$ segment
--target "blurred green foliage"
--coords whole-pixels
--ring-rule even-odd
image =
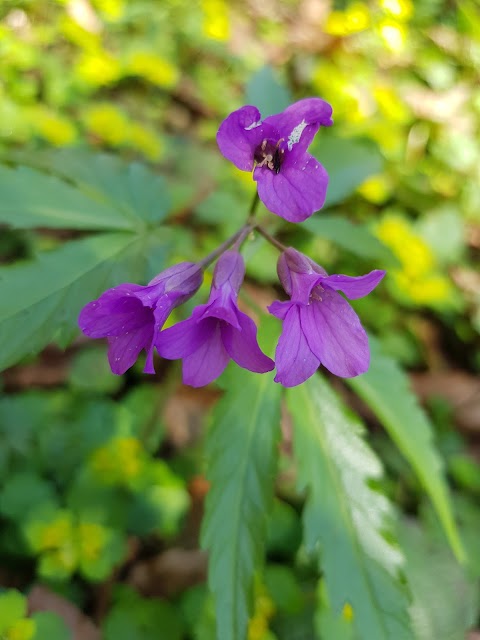
[[[333,103],[334,130],[319,135],[312,150],[329,170],[331,182],[325,211],[297,229],[270,219],[271,229],[332,271],[348,273],[388,265],[385,288],[355,304],[365,323],[380,338],[399,396],[383,388],[385,368],[351,384],[371,407],[414,470],[408,466],[383,433],[371,439],[387,470],[385,477],[358,476],[364,503],[377,500],[378,536],[387,529],[377,487],[394,502],[401,516],[400,541],[406,557],[405,572],[413,597],[408,613],[418,640],[463,638],[466,629],[478,624],[480,472],[466,440],[456,430],[448,407],[430,406],[435,433],[412,406],[403,375],[389,357],[416,369],[462,368],[471,374],[479,371],[480,292],[476,264],[479,249],[480,167],[480,10],[475,0],[359,0],[325,3],[279,1],[271,3],[168,0],[2,0],[0,10],[0,216],[9,226],[0,239],[2,263],[19,262],[16,268],[2,267],[2,364],[32,363],[37,352],[53,339],[65,347],[76,334],[75,319],[80,306],[103,289],[128,277],[143,282],[175,260],[201,257],[243,223],[254,189],[250,176],[236,171],[215,151],[214,136],[221,118],[246,102],[258,104],[264,116],[305,95],[319,95]],[[83,606],[98,585],[118,578],[116,571],[128,562],[130,541],[161,549],[179,534],[190,504],[187,482],[206,468],[195,447],[161,460],[160,446],[170,447],[161,411],[172,380],[145,384],[138,367],[120,380],[109,373],[103,347],[75,347],[67,375],[55,389],[15,390],[0,397],[0,566],[14,567],[25,589],[39,579]],[[281,453],[279,490],[266,524],[266,550],[257,539],[251,542],[258,558],[265,552],[268,562],[255,581],[247,640],[299,639],[353,640],[359,613],[356,603],[335,600],[325,559],[311,556],[301,542],[301,511],[305,496],[292,480],[291,457]],[[216,611],[204,585],[192,586],[170,600],[144,598],[124,584],[116,584],[101,626],[105,640],[152,638],[214,640]],[[18,590],[0,592],[0,640],[66,640],[71,634],[55,613],[27,613],[27,599]],[[468,572],[455,562],[436,518],[451,524],[441,467],[448,472],[468,561]],[[246,247],[249,277],[269,288],[276,283],[275,252],[258,238]],[[339,497],[333,516],[345,519],[359,496],[338,489],[349,484],[347,459],[343,468],[323,469]],[[355,560],[365,562],[361,549],[370,542],[353,526]],[[352,428],[342,453],[352,455],[363,446]],[[264,458],[249,457],[252,477],[266,472]],[[252,495],[245,518],[254,523],[258,497]],[[238,447],[227,441],[233,460],[244,444],[238,423]],[[387,587],[380,600],[397,588],[390,576],[381,575]],[[425,486],[437,506],[437,516],[424,502]],[[319,485],[306,502],[312,513],[318,500]],[[213,473],[231,480],[228,467],[215,467]],[[311,454],[305,430],[298,445]],[[266,425],[250,425],[259,440]],[[327,437],[317,455],[335,445]],[[219,560],[218,590],[226,571]],[[308,523],[311,533],[322,521],[313,517]],[[450,544],[459,546],[450,527]],[[332,544],[331,561],[340,561]],[[349,553],[351,538],[341,542]],[[313,469],[319,462],[304,456]]]

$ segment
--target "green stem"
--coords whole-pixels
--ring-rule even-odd
[[[283,252],[288,248],[277,240],[271,235],[262,227],[260,225],[256,225],[255,228],[269,243],[276,247],[279,251]]]

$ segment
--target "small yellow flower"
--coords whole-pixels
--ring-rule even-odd
[[[81,558],[86,559],[90,561],[94,561],[99,558],[108,541],[108,531],[102,526],[95,523],[83,522],[78,525],[77,533],[79,548],[79,554]]]
[[[202,29],[204,34],[209,38],[220,41],[225,41],[229,39],[230,33],[230,23],[228,13],[228,4],[223,0],[202,0],[203,20]]]
[[[387,49],[394,53],[401,53],[405,49],[408,37],[408,31],[405,25],[389,20],[384,20],[379,25],[379,31],[382,39]]]
[[[399,20],[407,21],[412,16],[414,7],[411,0],[380,0],[380,5],[385,11],[393,16]]]
[[[347,622],[351,622],[353,620],[354,616],[354,612],[353,608],[351,604],[347,602],[343,607],[342,610],[342,616]]]
[[[387,176],[380,174],[382,175],[376,175],[366,179],[358,189],[358,191],[367,201],[377,204],[381,204],[388,199],[392,191],[392,186]]]
[[[125,12],[125,4],[124,0],[94,0],[94,4],[98,9],[107,19],[112,21],[116,21],[122,18]]]
[[[162,87],[172,87],[178,81],[178,72],[176,67],[167,60],[154,54],[139,51],[132,54],[130,57],[125,70],[131,73],[137,75],[146,79],[152,83]]]
[[[132,437],[119,437],[110,441],[102,447],[94,451],[90,459],[90,466],[93,472],[102,480],[108,484],[127,485],[138,477],[142,468],[142,456],[143,450],[139,440]]]
[[[61,115],[47,109],[39,108],[35,108],[29,111],[29,119],[32,123],[32,127],[35,133],[55,146],[62,146],[71,144],[77,139],[77,131],[73,124],[68,119]]]
[[[61,547],[73,537],[73,526],[71,517],[69,513],[60,511],[51,523],[44,524],[37,546],[40,549],[48,550],[51,549],[57,549]]]
[[[98,50],[95,52],[86,52],[82,54],[75,68],[75,71],[79,78],[87,84],[95,87],[100,86],[108,85],[118,80],[122,73],[122,69],[118,60],[106,51]]]
[[[34,620],[28,619],[22,619],[17,621],[7,629],[1,637],[1,640],[30,640],[34,637],[36,630],[36,624]]]
[[[132,147],[140,151],[148,158],[153,161],[159,160],[163,152],[163,145],[159,137],[155,133],[155,132],[137,123],[130,123],[128,130],[128,141]]]
[[[124,142],[128,139],[128,133],[129,121],[122,111],[109,104],[101,104],[89,109],[85,114],[83,119],[88,132],[105,142],[114,146]]]
[[[344,11],[334,11],[330,13],[324,26],[324,31],[330,35],[339,36],[347,36],[367,29],[370,25],[370,16],[368,7],[362,2],[354,2]]]

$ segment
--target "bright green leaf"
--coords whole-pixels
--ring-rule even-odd
[[[320,553],[319,563],[323,572],[329,600],[335,615],[351,609],[355,628],[359,637],[380,640],[408,640],[413,638],[409,625],[406,596],[398,574],[402,558],[397,548],[387,541],[386,535],[392,536],[391,511],[387,499],[370,486],[382,476],[381,464],[361,436],[361,425],[346,409],[327,383],[317,375],[301,386],[287,390],[287,399],[294,423],[294,448],[297,461],[300,486],[309,490],[304,513],[304,534],[307,548]]]
[[[215,409],[211,427],[207,436],[207,476],[211,486],[207,499],[202,532],[202,546],[209,551],[209,586],[214,596],[217,619],[217,637],[221,640],[244,640],[252,604],[254,573],[262,565],[268,512],[272,503],[278,440],[279,436],[280,386],[272,383],[271,375],[258,375],[242,370],[230,370],[228,389]]]
[[[408,378],[392,358],[382,354],[376,342],[372,341],[372,358],[369,371],[361,376],[346,381],[377,415],[392,439],[413,468],[420,482],[432,501],[453,550],[459,560],[463,560],[464,553],[458,531],[455,523],[442,461],[434,446],[432,426],[409,386]]]
[[[27,608],[26,598],[18,590],[10,589],[0,594],[0,635],[18,620],[23,618],[26,616]]]

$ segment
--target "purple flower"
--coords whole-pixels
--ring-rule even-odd
[[[145,350],[147,354],[144,373],[155,373],[153,365],[153,352],[155,337],[174,308],[193,296],[202,283],[203,275],[200,266],[190,262],[184,262],[169,268],[159,274],[146,286],[128,283],[121,284],[104,292],[98,299],[87,304],[80,313],[78,323],[83,333],[92,338],[107,338],[109,346],[108,359],[113,373],[120,375],[133,365],[141,351]]]
[[[363,276],[328,275],[324,269],[296,250],[289,247],[280,257],[276,268],[283,287],[291,299],[287,302],[274,302],[269,308],[270,313],[283,320],[283,328],[276,350],[275,358],[277,373],[275,380],[286,387],[296,386],[309,378],[321,364],[337,376],[353,377],[365,372],[369,368],[370,354],[368,339],[358,317],[350,305],[337,291],[341,291],[350,299],[360,298],[371,292],[385,275],[385,271],[375,270]]]
[[[258,195],[267,208],[274,213],[291,222],[302,222],[324,205],[328,182],[328,175],[325,169],[314,157],[306,152],[320,126],[329,126],[333,124],[331,117],[332,109],[328,103],[319,98],[306,98],[295,103],[279,114],[267,117],[262,121],[260,111],[255,106],[245,106],[230,114],[221,124],[217,134],[217,142],[222,154],[241,170],[250,171],[254,168],[253,178],[258,184]]]
[[[183,382],[194,387],[203,386],[218,378],[231,358],[241,367],[257,373],[271,371],[274,367],[273,361],[262,353],[258,345],[256,337],[257,329],[252,319],[238,309],[237,302],[238,292],[244,278],[245,268],[242,256],[234,250],[226,252],[220,257],[214,270],[212,286],[208,303],[198,306],[193,312],[191,317],[163,331],[157,336],[156,345],[161,356],[168,359],[183,359]]]

